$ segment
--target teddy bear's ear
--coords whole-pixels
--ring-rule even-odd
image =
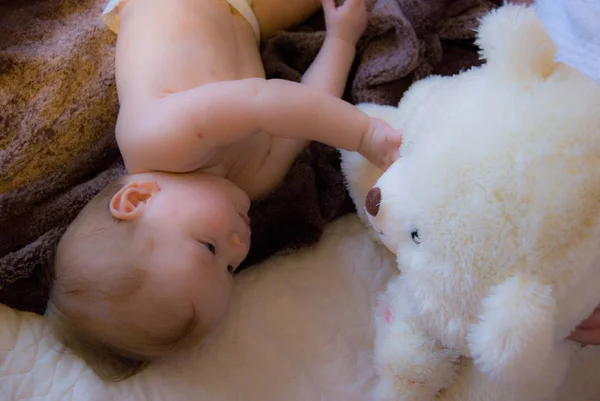
[[[468,336],[470,353],[476,366],[491,379],[506,383],[519,383],[526,382],[542,370],[550,354],[553,350],[555,334],[555,319],[557,308],[552,287],[538,283],[532,279],[517,275],[494,287],[482,303],[482,312],[477,323],[471,327]]]
[[[537,16],[533,6],[528,7],[520,5],[509,4],[492,11],[482,18],[478,31],[477,43],[481,49],[480,54],[482,59],[487,60],[487,66],[501,74],[508,74],[511,79],[523,80],[536,78],[543,79],[552,74],[558,64],[554,60],[556,52],[555,46],[547,34],[540,20]]]

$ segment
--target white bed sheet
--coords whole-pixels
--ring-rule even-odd
[[[30,400],[119,401],[123,400],[166,401],[271,401],[318,400],[341,401],[364,400],[373,375],[371,364],[372,338],[371,313],[376,294],[382,287],[393,270],[393,257],[365,236],[365,230],[356,217],[349,216],[330,225],[317,246],[296,253],[276,256],[261,265],[240,274],[230,314],[222,328],[212,336],[204,347],[177,357],[173,360],[152,366],[146,371],[124,382],[108,385],[103,384],[73,355],[61,353],[42,317],[16,312],[0,304],[0,400],[5,401]]]

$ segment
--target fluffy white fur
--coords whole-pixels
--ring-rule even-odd
[[[378,336],[375,346],[375,366],[381,380],[375,390],[378,400],[432,400],[435,394],[449,386],[456,360],[450,349],[471,360],[479,372],[495,384],[514,391],[512,400],[552,400],[569,367],[570,357],[578,346],[564,338],[600,301],[600,85],[566,65],[554,62],[555,48],[532,9],[508,4],[482,19],[478,40],[487,63],[453,77],[430,77],[414,84],[396,108],[362,104],[363,110],[405,130],[400,159],[383,175],[356,154],[343,152],[343,167],[362,219],[373,227],[381,242],[396,254],[400,273],[381,300],[398,315],[392,322],[377,321]],[[381,189],[381,203],[376,217],[364,213],[364,195],[372,186]]]
[[[378,295],[395,274],[395,257],[367,235],[369,229],[352,215],[329,224],[318,244],[308,249],[274,257],[240,274],[230,311],[223,325],[205,345],[158,364],[126,381],[114,384],[103,384],[78,358],[62,349],[43,317],[15,311],[0,304],[0,401],[350,401],[370,401],[369,392],[373,385],[374,375],[372,359],[374,339],[373,312]],[[600,347],[586,347],[578,350],[568,380],[561,389],[561,401],[600,401]],[[438,401],[513,401],[512,392],[496,386],[463,357],[460,367],[460,378]]]
[[[154,366],[131,379],[111,386],[101,383],[77,357],[63,351],[51,334],[45,319],[0,305],[0,399],[10,401],[34,400],[119,401],[278,401],[323,400],[365,401],[372,376],[372,348],[371,301],[389,282],[376,311],[376,352],[382,355],[376,367],[383,384],[376,387],[378,399],[418,400],[419,391],[400,393],[397,386],[425,387],[427,398],[438,387],[445,387],[436,401],[499,401],[536,400],[548,387],[548,381],[506,387],[455,351],[444,346],[456,339],[474,354],[482,353],[469,344],[469,337],[477,337],[478,345],[495,344],[494,354],[504,349],[494,337],[505,336],[513,323],[548,305],[556,313],[535,313],[541,327],[550,315],[554,321],[553,356],[559,359],[563,335],[597,303],[598,280],[594,281],[597,210],[587,204],[596,196],[598,119],[590,110],[599,110],[598,94],[591,81],[583,81],[563,66],[549,79],[575,86],[574,90],[548,94],[548,102],[560,105],[535,118],[553,120],[555,125],[568,127],[562,140],[553,131],[547,141],[525,133],[537,124],[524,117],[536,109],[525,96],[497,98],[489,93],[505,82],[494,83],[494,75],[484,69],[465,73],[484,76],[465,80],[481,87],[481,93],[469,92],[467,82],[448,87],[455,78],[431,78],[415,86],[403,101],[400,109],[365,106],[366,110],[406,129],[405,158],[414,151],[413,166],[390,171],[380,184],[383,193],[382,214],[390,216],[384,239],[392,249],[401,249],[399,265],[405,274],[389,279],[395,261],[385,249],[366,238],[366,229],[351,216],[332,223],[316,246],[296,253],[277,256],[241,274],[227,320],[206,345]],[[562,401],[598,401],[600,397],[600,347],[577,348],[558,399]],[[456,128],[477,129],[486,136],[516,134],[523,136],[523,153],[508,153],[540,181],[528,195],[553,195],[545,200],[532,197],[521,209],[512,210],[515,195],[536,181],[514,173],[518,166],[499,163],[498,156],[489,150],[490,160],[483,158],[485,146]],[[365,195],[382,174],[355,154],[344,154],[344,169],[363,222],[370,224],[363,210]],[[464,328],[462,314],[475,295],[460,299],[486,284],[473,270],[467,273],[470,261],[483,277],[491,275],[495,283],[483,290],[471,324]],[[449,135],[445,145],[458,147],[457,155],[434,150],[431,165],[417,155],[436,149],[434,135]],[[409,233],[398,229],[395,239],[391,236],[395,226],[422,229],[421,247],[411,243]],[[514,188],[498,186],[493,170],[514,178]],[[538,280],[545,272],[558,273],[561,285]],[[443,342],[434,335],[443,318],[447,323]],[[512,298],[506,310],[501,305],[511,292],[520,293],[518,303]],[[536,83],[523,80],[523,91],[539,90]],[[525,345],[532,327],[513,340]],[[498,210],[503,210],[517,222],[510,227]],[[438,119],[435,130],[427,131],[427,118]],[[503,249],[522,252],[526,258],[502,254]],[[461,164],[448,161],[464,156],[464,168],[453,170]],[[531,291],[522,293],[519,281],[530,284]],[[510,269],[511,258],[526,268]],[[559,242],[552,238],[554,230],[563,231]],[[543,163],[538,171],[531,165],[533,158]],[[546,287],[551,287],[554,301],[547,299]],[[430,313],[418,316],[416,304]],[[464,208],[470,208],[475,215],[466,219]],[[423,281],[423,294],[412,290]],[[566,157],[585,158],[582,165]],[[439,181],[445,171],[452,182]],[[562,208],[553,219],[551,207]],[[407,371],[417,373],[409,383]],[[419,140],[430,132],[432,140]],[[583,194],[572,195],[580,185]],[[412,125],[403,122],[415,115]],[[515,248],[504,248],[512,239]],[[524,108],[522,117],[512,115]],[[510,109],[518,100],[520,108]],[[527,38],[519,38],[523,47]]]

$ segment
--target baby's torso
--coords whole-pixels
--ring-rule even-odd
[[[241,15],[237,14],[225,0],[130,0],[120,14],[120,28],[116,58],[116,77],[121,105],[131,102],[140,102],[187,90],[207,83],[265,76],[254,32],[251,26]]]
[[[121,109],[134,108],[173,93],[181,92],[207,83],[265,76],[254,31],[248,22],[233,10],[225,0],[129,0],[121,14],[116,60],[116,77]],[[265,195],[279,182],[283,174],[279,171],[290,166],[278,166],[276,161],[268,160],[269,169],[264,168],[270,153],[271,137],[265,133],[259,132],[238,142],[210,151],[211,155],[198,171],[209,171],[227,177],[254,198]]]
[[[273,137],[263,132],[259,132],[247,138],[214,151],[214,155],[206,165],[196,171],[211,172],[226,177],[247,193],[251,199],[257,199],[265,196],[270,192],[280,183],[291,166],[292,159],[285,157],[281,157],[280,152],[273,148]]]

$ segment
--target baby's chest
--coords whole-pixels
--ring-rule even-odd
[[[274,154],[272,144],[272,137],[264,133],[257,133],[251,137],[237,143],[232,151],[233,158],[230,169],[227,175],[229,179],[241,188],[246,191],[251,198],[261,197],[273,189],[281,180],[287,169],[282,163],[278,163],[277,155]]]

